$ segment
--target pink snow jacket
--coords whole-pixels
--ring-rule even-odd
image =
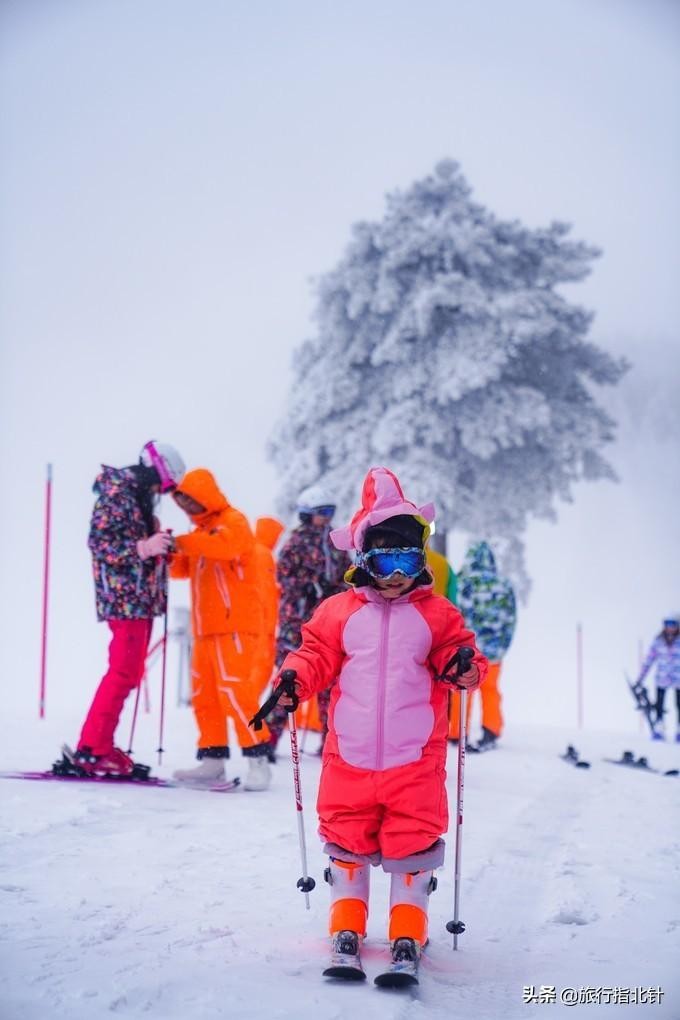
[[[338,753],[346,763],[359,768],[380,771],[417,761],[425,754],[433,754],[446,761],[449,685],[435,679],[461,645],[473,646],[481,683],[486,673],[487,661],[476,648],[474,634],[464,626],[462,615],[446,598],[433,594],[431,586],[420,587],[394,600],[384,599],[376,589],[366,586],[344,592],[326,599],[302,628],[302,647],[288,655],[281,669],[295,669],[301,701],[331,685],[327,740],[324,747],[324,758]]]

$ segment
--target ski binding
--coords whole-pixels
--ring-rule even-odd
[[[330,966],[323,971],[323,976],[342,980],[357,981],[365,980],[366,976],[360,960],[359,947],[359,937],[356,932],[347,930],[338,932],[334,935]]]
[[[414,940],[410,938],[399,938],[394,941],[392,948],[392,961],[387,969],[375,977],[374,982],[378,987],[389,988],[400,988],[419,984],[418,975],[419,953],[417,946]]]

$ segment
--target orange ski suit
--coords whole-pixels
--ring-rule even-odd
[[[229,504],[209,470],[199,469],[187,473],[177,488],[206,508],[205,512],[191,517],[196,529],[175,539],[175,551],[170,560],[170,574],[175,579],[190,578],[192,626],[194,639],[192,659],[192,703],[199,732],[198,749],[228,747],[227,719],[232,718],[242,749],[252,748],[268,740],[266,725],[258,734],[248,727],[248,720],[258,711],[258,693],[252,681],[254,671],[261,667],[262,606],[258,597],[253,536],[246,517]]]
[[[264,516],[256,521],[254,554],[257,583],[257,591],[262,608],[261,658],[253,674],[253,683],[259,696],[263,693],[271,678],[275,663],[276,649],[276,636],[280,591],[276,576],[276,561],[272,552],[280,536],[284,530],[283,524],[274,518]]]
[[[480,689],[480,695],[482,703],[482,714],[483,724],[497,734],[501,734],[503,729],[503,717],[501,709],[501,696],[498,683],[501,669],[501,662],[489,662],[488,672],[485,682]],[[456,691],[451,694],[449,737],[458,741],[459,735],[460,707],[460,695]],[[473,698],[468,696],[466,708],[466,732],[469,733]]]

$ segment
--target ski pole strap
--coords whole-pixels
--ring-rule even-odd
[[[293,704],[284,706],[287,712],[293,712],[298,707],[299,698],[295,689],[295,682],[296,674],[294,670],[285,670],[281,675],[280,683],[274,689],[272,693],[253,718],[248,723],[257,731],[261,730],[263,723],[267,716],[276,706],[283,695],[288,695],[292,700]]]
[[[474,649],[468,646],[461,646],[446,664],[441,674],[436,675],[435,679],[450,684],[455,685],[459,677],[467,672],[474,657],[475,652]]]

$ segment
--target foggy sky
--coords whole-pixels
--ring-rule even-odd
[[[634,364],[618,395],[606,397],[622,416],[621,443],[609,454],[622,477],[621,485],[577,486],[575,503],[561,510],[558,525],[536,524],[529,532],[528,557],[535,588],[523,613],[504,682],[509,716],[563,721],[573,715],[573,633],[578,618],[585,624],[588,722],[631,721],[620,670],[636,666],[638,639],[651,640],[662,616],[679,607],[678,461],[680,204],[679,79],[680,8],[669,0],[521,0],[517,2],[229,2],[29,0],[0,7],[0,402],[3,558],[1,587],[0,684],[16,710],[32,707],[37,697],[44,472],[47,460],[56,465],[50,635],[51,697],[84,707],[102,670],[105,628],[96,627],[86,539],[92,481],[100,463],[131,464],[149,437],[174,443],[190,465],[213,468],[231,499],[252,516],[272,511],[277,482],[263,450],[274,423],[285,412],[291,351],[313,330],[310,279],[332,267],[342,254],[353,221],[381,216],[385,194],[429,172],[441,157],[458,159],[477,199],[499,215],[537,226],[558,218],[574,223],[573,235],[604,249],[591,278],[568,293],[597,313],[591,338]],[[454,537],[450,554],[458,567],[463,536]],[[163,523],[183,526],[175,508]]]

